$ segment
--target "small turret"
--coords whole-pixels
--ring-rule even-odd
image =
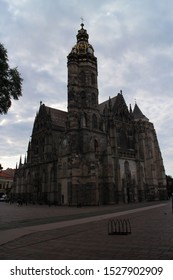
[[[135,102],[135,106],[132,114],[134,118],[135,121],[141,120],[144,121],[149,121],[149,120],[142,112],[136,103]]]
[[[20,168],[21,168],[23,164],[22,163],[22,156],[20,154],[19,167]]]

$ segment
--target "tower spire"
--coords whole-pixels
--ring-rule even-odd
[[[80,20],[81,18],[81,27],[83,30],[84,24],[84,18],[81,16]]]

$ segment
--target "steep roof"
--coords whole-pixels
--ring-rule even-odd
[[[56,109],[46,106],[45,105],[46,111],[50,116],[53,123],[54,124],[61,127],[65,127],[65,124],[67,120],[67,112],[65,111],[61,111],[63,110]]]
[[[133,114],[134,119],[136,120],[140,120],[149,121],[149,119],[144,115],[136,103],[135,106],[132,114]]]
[[[120,93],[116,94],[118,95],[112,98],[108,98],[110,99],[100,104],[99,107],[101,114],[107,113],[111,113],[116,119],[121,120],[131,120],[131,112],[129,112],[129,111],[123,96],[122,91],[120,91]]]
[[[103,102],[99,104],[99,110],[102,115],[105,107],[106,105],[109,109],[110,100],[111,102],[111,104],[113,108],[116,101],[117,97],[116,95],[115,97],[114,97]]]

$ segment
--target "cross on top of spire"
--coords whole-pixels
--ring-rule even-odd
[[[82,29],[84,25],[83,21],[84,23],[84,18],[82,17],[80,18],[82,22],[81,25]]]

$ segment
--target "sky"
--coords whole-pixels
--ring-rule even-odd
[[[0,0],[0,41],[8,51],[9,64],[11,68],[17,67],[23,79],[23,94],[18,101],[13,101],[10,109],[6,115],[0,115],[0,162],[4,169],[13,168],[19,163],[20,155],[24,159],[32,131],[33,123],[41,101],[48,106],[67,111],[67,56],[76,42],[76,35],[80,27],[82,16],[84,20],[84,26],[89,35],[89,41],[94,48],[98,64],[99,103],[115,96],[121,89],[127,105],[131,104],[133,109],[136,102],[145,116],[154,124],[165,167],[166,174],[173,176],[173,97],[173,0],[167,0],[65,0]]]

